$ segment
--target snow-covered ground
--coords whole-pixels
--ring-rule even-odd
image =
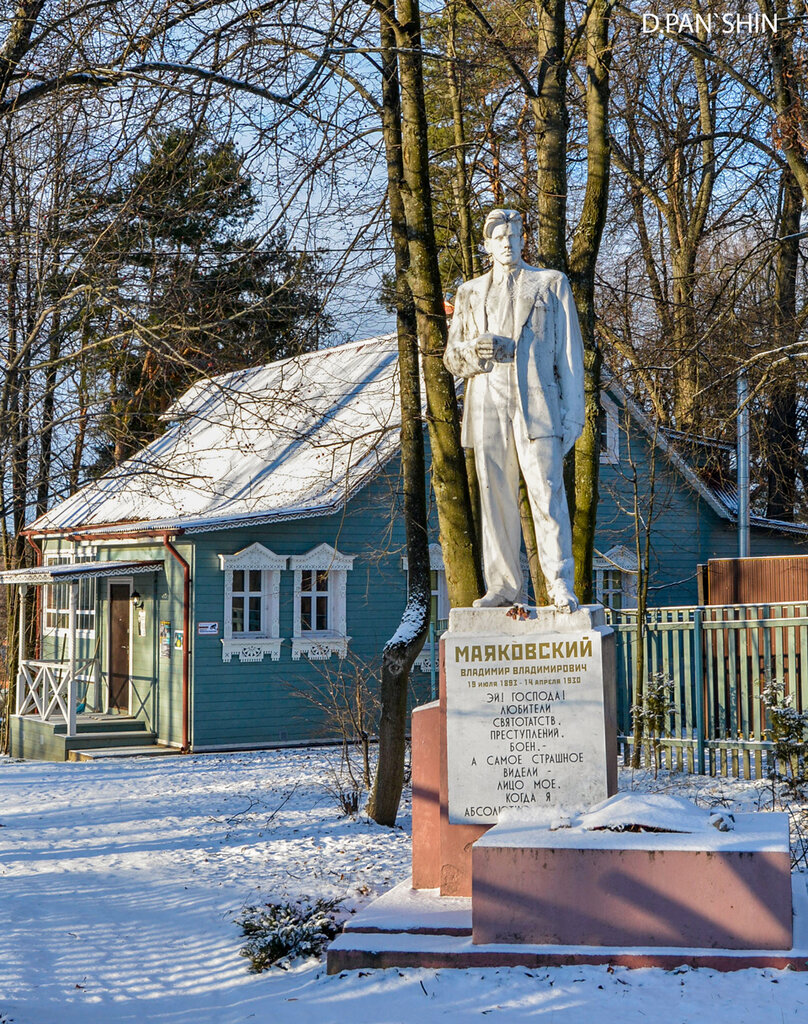
[[[324,962],[309,960],[257,976],[248,973],[236,920],[245,905],[301,895],[345,897],[345,909],[361,906],[409,873],[409,802],[395,831],[340,816],[329,788],[338,755],[333,749],[58,764],[0,762],[0,1024],[227,1024],[246,1021],[372,1024],[476,1020],[539,1021],[572,1023],[653,1021],[768,1024],[808,1019],[808,974],[767,970],[721,974],[713,971],[591,968],[452,970],[393,970],[326,976]],[[657,781],[623,772],[622,788],[658,788],[695,798],[701,805],[750,809],[766,805],[768,789],[762,784],[663,776]]]

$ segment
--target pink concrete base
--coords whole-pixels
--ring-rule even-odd
[[[441,640],[440,649],[440,700],[414,709],[412,716],[413,826],[413,847],[412,862],[413,884],[415,888],[439,888],[443,896],[471,896],[472,845],[491,826],[453,825],[448,820],[448,785],[446,731],[446,704],[444,675],[443,644]]]
[[[792,940],[790,868],[788,852],[734,852],[475,848],[473,864],[473,942],[479,944],[524,942],[545,945],[699,947],[734,949],[791,949]]]
[[[413,709],[411,731],[412,755],[412,884],[415,889],[439,888],[440,882],[440,705],[436,702]]]
[[[770,968],[808,971],[808,895],[802,876],[796,875],[793,883],[794,945],[790,950],[668,947],[583,947],[524,944],[474,944],[471,939],[471,899],[440,897],[438,890],[413,890],[408,879],[355,916],[346,925],[345,931],[329,948],[327,960],[328,974],[354,969],[423,967],[440,968],[520,967],[533,968],[572,965],[609,965],[637,968],[656,967],[670,970],[682,965],[723,971]]]

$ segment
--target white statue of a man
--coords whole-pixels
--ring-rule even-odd
[[[522,260],[523,230],[518,211],[497,209],[490,212],[483,227],[484,247],[494,262],[489,273],[459,286],[444,361],[449,371],[466,379],[462,435],[463,445],[474,449],[481,499],[483,559],[487,593],[473,604],[479,607],[508,606],[521,599],[523,582],[520,561],[519,468],[525,480],[534,522],[539,558],[553,605],[573,612],[578,606],[573,590],[574,576],[570,522],[563,480],[563,459],[581,433],[584,424],[583,345],[574,301],[567,276],[558,271],[533,268]]]

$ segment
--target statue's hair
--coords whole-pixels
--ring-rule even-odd
[[[512,224],[518,225],[519,232],[522,233],[523,225],[521,214],[517,210],[509,209],[494,209],[489,212],[484,223],[483,230],[483,235],[485,239],[490,238],[495,228],[501,225]]]

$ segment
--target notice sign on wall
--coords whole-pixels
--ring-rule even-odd
[[[160,657],[168,659],[171,655],[171,621],[161,621],[159,628],[159,643]]]
[[[197,623],[197,632],[198,636],[217,636],[219,632],[219,622],[200,622]]]
[[[448,805],[450,823],[494,823],[506,809],[537,818],[551,818],[564,811],[589,806],[607,797],[607,786],[601,636],[598,631],[487,636],[447,633],[445,651],[447,706]]]

